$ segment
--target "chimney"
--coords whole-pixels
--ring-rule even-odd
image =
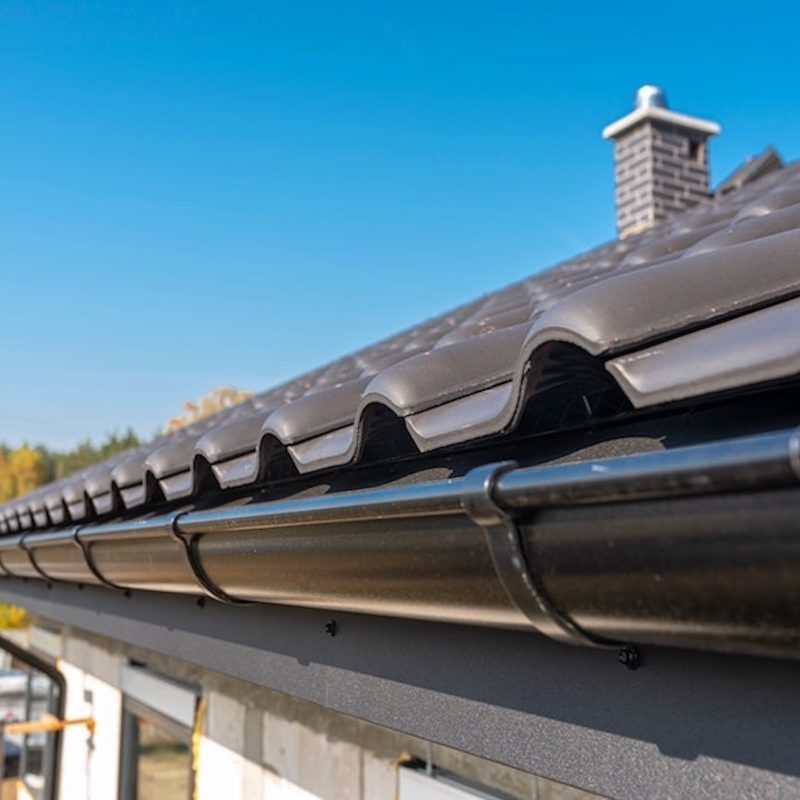
[[[656,86],[646,85],[637,90],[635,110],[603,129],[603,138],[614,140],[616,217],[619,236],[623,238],[652,227],[668,217],[689,207],[709,196],[708,138],[720,133],[720,126],[713,122],[675,112],[669,109],[664,91]]]

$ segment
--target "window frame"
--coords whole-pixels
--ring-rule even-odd
[[[512,800],[511,796],[505,793],[462,778],[446,770],[416,760],[399,766],[396,795],[397,800]]]
[[[146,703],[127,694],[123,694],[120,746],[118,799],[123,800],[137,800],[139,751],[138,720],[141,719],[163,730],[185,744],[189,751],[189,786],[187,800],[194,798],[195,778],[193,744],[193,729],[181,722],[160,712]],[[150,674],[165,682],[174,684],[178,687],[196,691],[195,687],[181,685],[166,676],[155,673]],[[195,704],[195,716],[198,711]]]
[[[64,677],[54,664],[48,662],[0,634],[0,649],[8,653],[16,660],[41,673],[50,679],[51,687],[48,693],[48,712],[63,720],[66,702],[66,682]],[[62,736],[61,731],[47,732],[42,764],[42,771],[45,781],[43,796],[46,800],[54,800],[58,797]],[[26,782],[23,770],[27,756],[27,735],[24,735],[20,756],[20,769],[19,780]],[[31,672],[29,671],[26,686],[26,711],[30,706]],[[52,687],[58,687],[58,693],[52,691]],[[5,765],[0,764],[0,774]]]

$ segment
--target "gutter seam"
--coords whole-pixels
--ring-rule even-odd
[[[541,580],[531,568],[523,548],[520,535],[513,518],[497,501],[495,491],[498,478],[518,467],[514,460],[480,466],[465,475],[462,505],[466,513],[483,531],[496,576],[511,600],[528,619],[538,632],[562,643],[599,648],[618,648],[620,644],[590,635],[559,610],[552,602]]]
[[[51,583],[52,579],[38,564],[33,551],[28,546],[26,540],[31,534],[31,532],[27,532],[21,536],[19,543],[19,548],[26,554],[34,569],[47,583]]]
[[[131,591],[106,579],[96,565],[91,552],[91,544],[87,542],[82,541],[79,534],[85,526],[79,525],[74,528],[73,538],[81,550],[86,564],[89,569],[98,581],[105,587],[119,591],[128,592]]]
[[[204,594],[213,599],[223,603],[241,605],[248,605],[252,603],[234,598],[213,583],[204,569],[194,546],[198,534],[187,534],[181,531],[179,524],[180,517],[185,516],[187,512],[179,512],[171,517],[168,524],[168,528],[171,538],[180,545],[184,553],[188,567]]]

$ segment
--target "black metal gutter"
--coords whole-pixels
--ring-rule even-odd
[[[795,657],[800,656],[800,439],[794,430],[640,455],[549,467],[516,468],[513,463],[488,465],[451,481],[200,511],[188,510],[154,518],[23,535],[0,540],[0,565],[11,576],[105,585],[124,590],[150,590],[202,595],[233,602],[259,602],[511,628],[534,629],[559,640],[596,647],[645,642]]]

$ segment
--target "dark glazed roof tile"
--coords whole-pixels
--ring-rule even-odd
[[[282,406],[271,413],[263,424],[262,432],[274,435],[284,444],[289,445],[305,440],[352,423],[359,402],[370,379],[366,377],[360,377],[350,381],[311,392],[291,403]]]
[[[631,251],[621,262],[621,266],[635,266],[654,262],[682,252],[696,243],[705,239],[718,231],[722,228],[727,226],[727,220],[717,220],[698,228],[677,232],[671,236],[664,239],[646,244],[641,247]]]
[[[726,227],[717,233],[706,238],[687,250],[682,256],[685,257],[715,250],[733,245],[800,228],[800,202],[766,215],[754,217],[743,218],[735,224]]]
[[[607,366],[623,387],[631,402],[639,408],[734,388],[744,383],[758,383],[800,374],[800,300],[796,299],[739,317],[731,320],[610,361]]]
[[[16,514],[19,525],[19,529],[26,530],[33,528],[34,524],[27,502],[21,502],[16,504]]]
[[[475,337],[416,355],[379,373],[366,387],[365,400],[385,404],[401,416],[418,412],[509,379],[513,372],[516,360],[529,329],[529,323]]]
[[[530,353],[541,343],[558,340],[575,344],[595,355],[617,350],[710,322],[715,318],[731,314],[793,294],[800,289],[800,270],[797,265],[800,248],[800,230],[793,230],[757,240],[735,245],[725,249],[660,263],[654,266],[612,276],[573,293],[540,317],[532,328],[524,349]]]
[[[207,431],[196,443],[196,452],[204,457],[210,464],[214,464],[253,451],[258,441],[263,423],[271,410],[260,410],[228,421]]]
[[[223,488],[327,468],[409,447],[422,452],[510,432],[524,417],[525,408],[556,387],[610,384],[622,401],[645,407],[799,374],[800,361],[794,347],[800,292],[800,162],[738,182],[742,185],[638,235],[609,243],[307,373],[204,420],[47,487],[43,494],[0,506],[0,526],[7,532],[78,522],[91,516],[138,506],[158,500],[157,484],[166,499],[178,499],[210,484],[196,470],[209,470]]]
[[[91,498],[95,498],[110,493],[112,485],[112,472],[113,466],[104,462],[100,467],[91,471],[84,480],[84,488]]]
[[[322,469],[348,462],[355,445],[355,433],[354,426],[350,425],[324,434],[309,440],[288,447],[289,453],[299,472],[304,473],[317,469]]]
[[[144,481],[145,463],[149,452],[153,449],[153,445],[135,448],[127,453],[126,456],[118,461],[111,471],[111,477],[113,482],[120,488],[134,485]]]
[[[762,216],[786,207],[800,203],[800,182],[795,182],[787,186],[780,187],[746,205],[735,217],[734,224],[746,219]]]
[[[406,418],[406,425],[419,449],[423,452],[480,436],[485,436],[487,427],[494,428],[496,420],[501,418],[506,410],[513,407],[513,384],[509,381],[410,416]]]
[[[146,467],[158,480],[189,469],[193,460],[196,444],[204,434],[227,418],[230,414],[224,414],[221,418],[217,415],[210,417],[178,431],[172,437],[166,437],[162,444],[148,454],[145,463]]]

